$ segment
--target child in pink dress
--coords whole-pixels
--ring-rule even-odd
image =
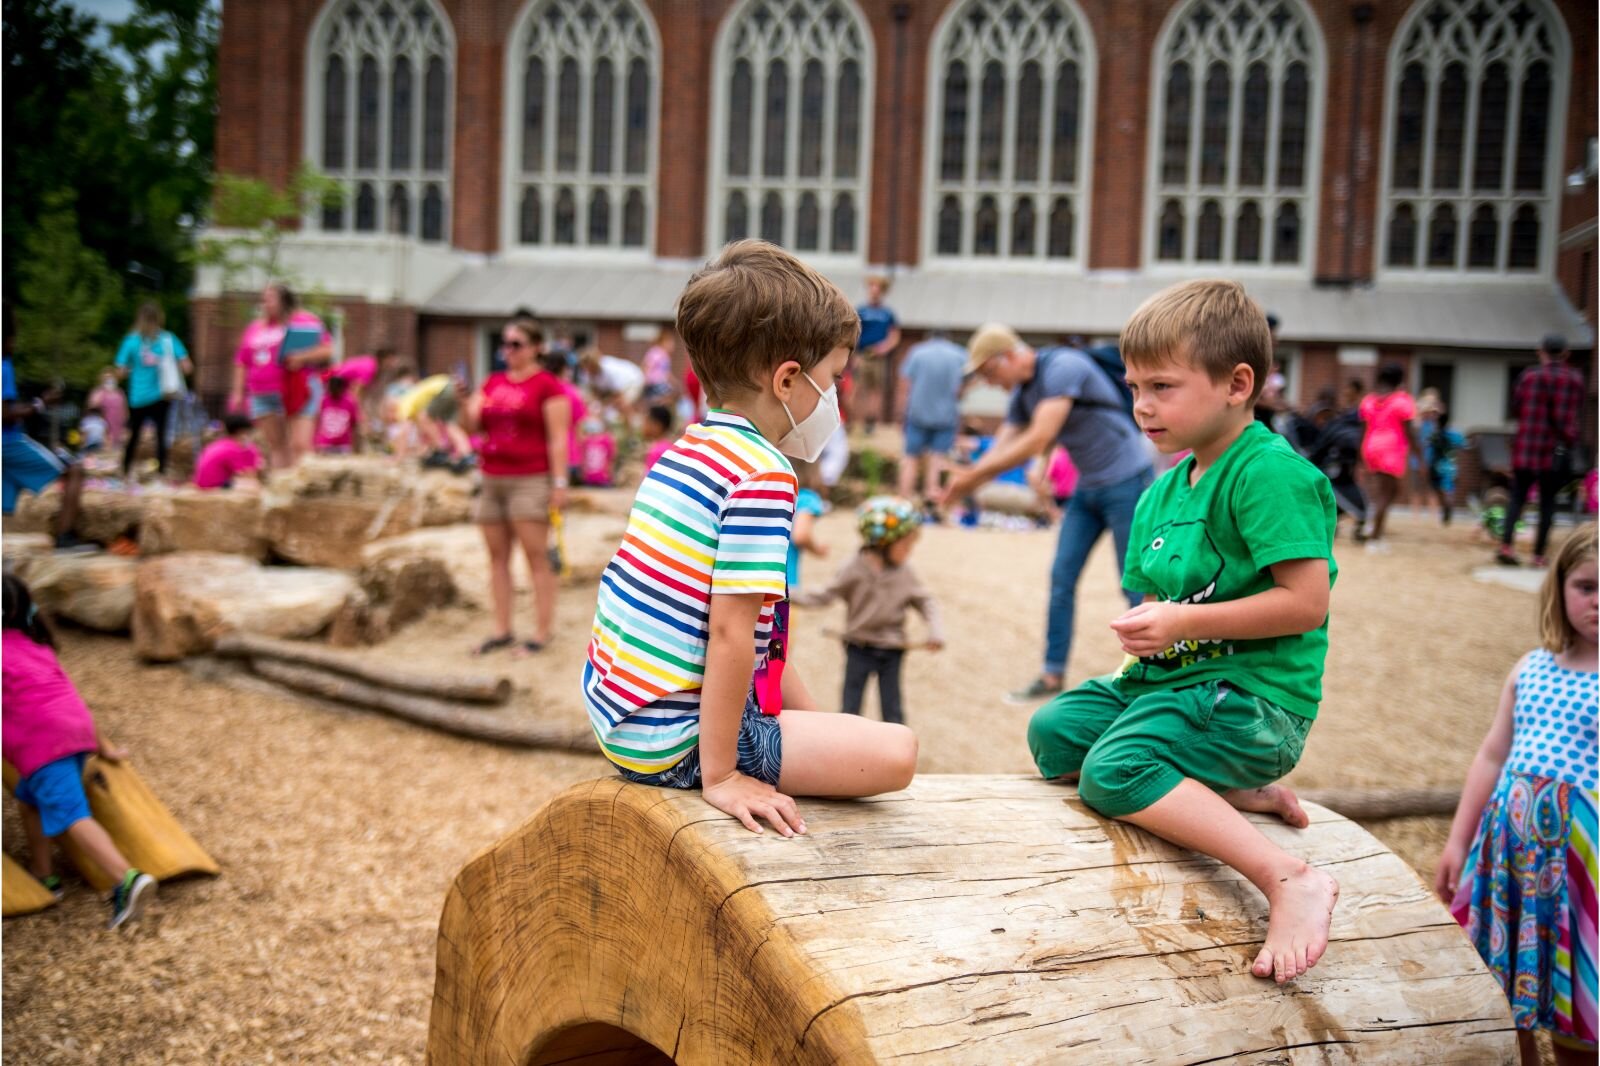
[[[349,380],[343,376],[331,375],[326,382],[326,394],[317,416],[314,446],[318,454],[347,454],[360,451],[359,429],[361,422],[361,411],[358,399],[351,393]]]
[[[156,891],[155,879],[130,866],[103,827],[92,816],[82,779],[86,763],[93,754],[117,763],[127,754],[101,738],[89,711],[56,657],[53,635],[34,602],[27,585],[10,573],[3,577],[3,634],[3,694],[0,711],[3,757],[21,775],[13,794],[19,805],[29,847],[29,870],[59,899],[63,894],[60,878],[53,871],[50,840],[64,836],[80,847],[114,880],[110,929],[137,918]]]
[[[595,487],[609,487],[612,483],[612,466],[617,448],[615,438],[606,428],[604,421],[596,416],[584,420],[579,437],[579,464],[581,477],[584,484]]]
[[[1370,551],[1388,550],[1383,539],[1387,513],[1397,498],[1407,470],[1409,456],[1413,449],[1420,455],[1422,450],[1415,425],[1416,406],[1411,396],[1400,387],[1404,379],[1404,371],[1399,365],[1389,364],[1379,371],[1376,390],[1362,399],[1358,412],[1367,429],[1362,444],[1362,458],[1373,477],[1373,516],[1364,534]]]

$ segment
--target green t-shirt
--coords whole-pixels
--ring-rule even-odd
[[[1337,511],[1328,478],[1265,426],[1253,422],[1192,487],[1193,457],[1183,460],[1154,483],[1141,497],[1131,526],[1123,586],[1170,601],[1199,603],[1238,600],[1273,588],[1270,565],[1290,560],[1322,557],[1328,561],[1331,585],[1338,571],[1331,551]],[[1121,683],[1128,692],[1181,688],[1218,679],[1306,718],[1316,718],[1327,646],[1327,618],[1316,630],[1298,635],[1263,639],[1178,642],[1164,652],[1129,665]]]

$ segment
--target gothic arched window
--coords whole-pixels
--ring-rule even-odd
[[[323,231],[385,232],[432,241],[445,240],[445,204],[450,184],[451,81],[455,47],[449,20],[431,0],[333,0],[313,27],[308,72],[307,156],[327,175],[339,181],[345,192],[344,204],[325,207],[316,217]]]
[[[607,249],[647,249],[653,227],[656,105],[660,53],[652,21],[638,0],[535,0],[512,36],[507,61],[507,246],[546,247],[554,245]]]
[[[1147,259],[1155,263],[1219,263],[1247,267],[1309,268],[1309,241],[1302,239],[1302,219],[1312,219],[1320,148],[1323,46],[1318,26],[1300,0],[1192,0],[1174,13],[1156,46],[1157,78],[1150,167],[1154,202],[1163,205],[1150,222]]]
[[[1561,19],[1544,0],[1422,0],[1401,24],[1390,59],[1390,86],[1385,130],[1383,203],[1379,234],[1383,270],[1495,275],[1549,270],[1553,257],[1558,210],[1559,156],[1568,74],[1569,46]]]
[[[864,252],[870,154],[872,43],[866,23],[851,0],[746,0],[732,12],[718,39],[709,244],[715,246],[753,234],[805,253],[860,258]]]
[[[928,213],[925,243],[935,258],[982,258],[1081,263],[1082,227],[1073,227],[1073,218],[1087,218],[1088,160],[1092,136],[1094,49],[1091,35],[1073,0],[964,0],[947,13],[930,49],[928,202],[940,208]]]

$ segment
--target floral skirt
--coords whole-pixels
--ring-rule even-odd
[[[1546,1029],[1561,1040],[1593,1044],[1596,1040],[1596,792],[1541,776],[1505,772],[1486,807],[1475,839],[1464,864],[1460,886],[1450,909],[1507,993],[1515,1026],[1524,1030]]]

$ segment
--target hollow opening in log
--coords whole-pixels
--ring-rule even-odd
[[[628,1031],[605,1023],[591,1022],[560,1030],[535,1051],[529,1060],[529,1066],[673,1066],[674,1060],[656,1047]]]

